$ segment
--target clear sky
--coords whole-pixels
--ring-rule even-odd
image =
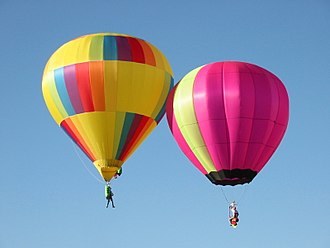
[[[202,1],[184,0],[169,1],[141,0],[137,1],[119,0],[0,0],[1,112],[0,147],[0,248],[22,247],[27,248],[88,247],[195,248],[199,247],[292,248],[330,248],[330,162],[330,105],[330,2],[326,0],[235,0],[206,0]],[[229,60],[247,61],[262,66],[277,75],[286,85],[290,99],[290,118],[288,130],[279,148],[267,165],[249,186],[239,206],[241,220],[237,229],[230,229],[227,218],[227,203],[219,187],[212,185],[189,161],[180,150],[171,135],[165,119],[125,164],[123,175],[113,183],[116,209],[105,209],[104,188],[82,165],[70,140],[54,122],[45,106],[41,91],[41,80],[43,69],[50,55],[62,44],[81,35],[99,32],[114,32],[127,34],[147,40],[160,49],[168,59],[173,69],[176,82],[192,69],[210,62]],[[225,191],[231,200],[244,192],[243,186],[236,189],[225,187]],[[97,175],[90,162],[83,157],[83,161]]]

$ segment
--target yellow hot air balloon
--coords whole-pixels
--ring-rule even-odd
[[[153,45],[141,39],[126,35],[110,33],[101,33],[83,36],[68,42],[58,49],[50,58],[44,70],[42,82],[42,90],[45,102],[52,116],[56,122],[82,150],[93,163],[105,181],[109,182],[123,164],[157,125],[164,115],[165,103],[169,92],[173,86],[172,70],[165,56]]]

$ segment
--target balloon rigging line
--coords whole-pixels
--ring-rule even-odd
[[[222,193],[224,197],[228,204],[230,204],[227,198],[222,186],[220,186]]]
[[[103,184],[104,184],[104,182],[94,175],[83,160],[78,151],[76,146],[73,141],[71,141],[75,151],[79,159],[89,174],[95,179],[99,182]]]
[[[247,185],[244,185],[244,190],[241,195],[239,199],[240,204],[243,200],[243,198],[244,198],[249,187],[249,184],[245,184]]]
[[[237,203],[241,203],[246,194],[248,188],[248,184],[246,185],[244,185],[244,189],[240,196],[236,202]],[[224,191],[222,186],[220,186],[222,193],[227,203],[230,204],[230,203]]]

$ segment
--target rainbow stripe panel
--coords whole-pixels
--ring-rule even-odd
[[[156,47],[145,41],[131,36],[109,33],[103,33],[84,36],[68,42],[58,49],[50,58],[45,68],[43,77],[42,88],[45,101],[48,108],[54,119],[94,163],[98,169],[103,168],[108,171],[110,167],[114,167],[110,174],[126,160],[161,120],[165,112],[165,103],[169,92],[173,85],[172,69],[164,56]]]

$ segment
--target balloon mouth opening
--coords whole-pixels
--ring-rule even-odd
[[[218,185],[226,186],[227,185],[233,186],[248,183],[250,183],[257,174],[258,172],[254,171],[250,169],[235,169],[233,170],[223,170],[210,172],[209,174],[206,174],[206,176],[213,184]]]
[[[101,159],[93,162],[93,163],[98,171],[105,181],[109,181],[114,177],[117,172],[121,167],[123,163],[123,161],[112,159]]]

